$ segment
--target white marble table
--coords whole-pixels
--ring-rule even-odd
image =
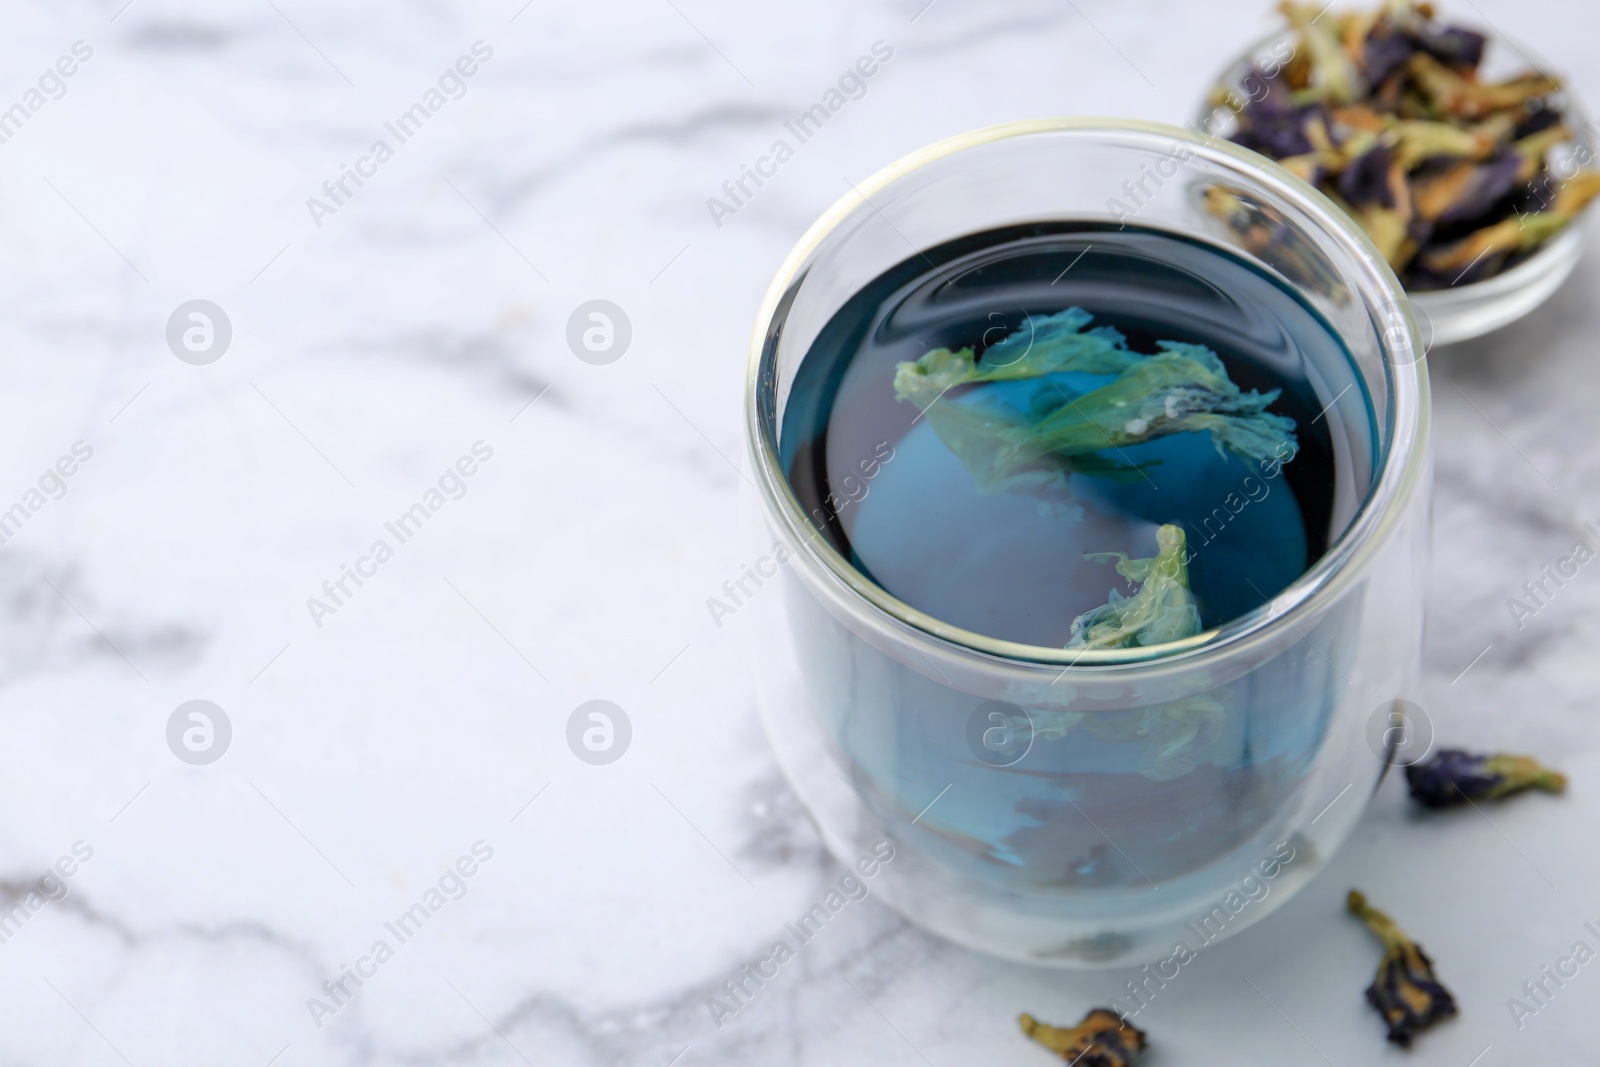
[[[0,147],[1,511],[21,502],[27,519],[0,549],[0,889],[23,905],[0,949],[0,1062],[31,1065],[592,1064],[1044,1064],[1012,1020],[1023,1009],[1060,1022],[1112,997],[1125,975],[1041,972],[975,957],[921,935],[872,900],[858,903],[719,1030],[704,1001],[838,877],[767,753],[744,676],[738,618],[714,628],[703,605],[744,558],[734,528],[743,350],[761,291],[788,246],[847,185],[919,145],[979,124],[1076,111],[1180,120],[1235,41],[1270,24],[1257,1],[889,2],[759,5],[721,0],[313,4],[300,0],[74,0],[10,5],[0,35],[0,109],[24,105]],[[1451,741],[1548,754],[1573,774],[1572,792],[1419,825],[1391,779],[1332,869],[1271,919],[1206,953],[1142,1015],[1160,1064],[1365,1064],[1398,1058],[1360,997],[1376,954],[1338,905],[1347,886],[1363,885],[1430,947],[1466,1012],[1420,1041],[1413,1063],[1592,1063],[1600,963],[1589,965],[1518,1031],[1504,1002],[1600,921],[1600,750],[1595,712],[1600,581],[1589,569],[1519,630],[1504,603],[1599,515],[1600,265],[1591,258],[1536,321],[1434,356],[1438,443],[1436,595],[1422,701]],[[1478,0],[1484,16],[1538,47],[1598,100],[1594,12],[1572,0]],[[730,216],[706,206],[879,40],[894,53],[848,104]],[[624,759],[586,766],[564,741],[572,709],[597,697],[625,708],[634,734]],[[625,308],[634,336],[620,361],[589,366],[568,351],[567,316],[591,298]],[[208,366],[179,361],[163,336],[175,307],[213,300],[231,320],[232,344]],[[173,709],[199,698],[223,708],[233,735],[220,761],[189,766],[166,743]],[[445,477],[445,499],[403,542],[387,529]],[[329,992],[347,965],[370,976]],[[421,102],[402,138],[386,127]]]

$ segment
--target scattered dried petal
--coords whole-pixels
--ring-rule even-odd
[[[1041,1023],[1026,1012],[1019,1016],[1019,1023],[1024,1034],[1078,1067],[1127,1067],[1146,1047],[1146,1033],[1124,1021],[1116,1012],[1101,1008],[1090,1011],[1076,1027],[1060,1028]]]
[[[1471,800],[1494,800],[1532,788],[1556,794],[1565,790],[1567,780],[1563,774],[1545,767],[1528,757],[1507,754],[1479,755],[1460,750],[1444,749],[1433,753],[1428,759],[1406,766],[1406,775],[1412,798],[1427,807],[1442,808],[1461,804]]]
[[[1435,976],[1430,958],[1396,926],[1389,916],[1370,905],[1359,891],[1351,890],[1347,898],[1348,910],[1361,919],[1382,942],[1385,949],[1375,980],[1366,990],[1366,998],[1387,1022],[1389,1040],[1407,1048],[1417,1032],[1445,1018],[1456,1015],[1458,1010],[1454,998]]]
[[[1571,216],[1558,208],[1506,219],[1476,231],[1459,242],[1421,255],[1418,260],[1421,267],[1435,276],[1450,278],[1449,285],[1482,280],[1496,273],[1513,254],[1537,246],[1567,226]]]
[[[1092,317],[1078,307],[1034,319],[977,357],[970,347],[955,352],[941,348],[897,365],[894,380],[897,399],[913,401],[926,415],[936,434],[963,463],[982,491],[1064,489],[1067,471],[1118,480],[1139,479],[1139,468],[1101,454],[1182,432],[1208,432],[1219,452],[1228,451],[1253,462],[1295,451],[1294,421],[1266,410],[1280,392],[1243,391],[1232,382],[1218,355],[1202,346],[1162,340],[1153,356],[1130,351],[1123,336],[1112,328],[1084,329]],[[941,397],[958,385],[1044,378],[1061,371],[1113,377],[1106,385],[1078,394],[1053,381],[1042,381],[1024,410],[978,397]]]
[[[1416,50],[1413,42],[1401,34],[1386,30],[1368,39],[1365,44],[1363,60],[1369,84],[1381,83],[1394,73],[1404,67]]]
[[[1375,203],[1388,208],[1395,208],[1395,195],[1389,178],[1396,160],[1393,146],[1385,141],[1378,141],[1367,151],[1348,164],[1338,178],[1337,186],[1345,201],[1352,206],[1359,207]]]

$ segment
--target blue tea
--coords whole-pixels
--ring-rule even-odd
[[[1296,293],[1242,260],[1208,245],[1151,230],[1034,225],[970,236],[900,263],[857,293],[822,330],[799,368],[782,420],[781,451],[791,485],[820,530],[857,569],[900,600],[944,622],[993,638],[1060,649],[1072,643],[1074,621],[1139,585],[1119,574],[1114,556],[1156,557],[1161,526],[1177,525],[1199,628],[1212,629],[1259,606],[1299,577],[1327,549],[1341,484],[1344,423],[1325,417],[1320,396],[1362,388],[1337,337]],[[1204,367],[1176,379],[1155,375],[1149,360],[1176,352],[1213,358],[1236,395],[1200,398],[1233,411],[1175,410],[1180,402],[1195,408],[1196,377],[1214,378]],[[964,376],[922,375],[921,395],[906,386],[908,364],[968,350]],[[1076,343],[1053,370],[1048,349],[1052,330]],[[1021,443],[1008,464],[991,462],[1009,434]],[[1255,436],[1241,445],[1225,432],[1240,428]]]

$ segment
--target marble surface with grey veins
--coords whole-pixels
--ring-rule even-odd
[[[755,719],[738,616],[715,628],[704,605],[748,555],[737,534],[742,374],[747,338],[766,281],[810,221],[863,177],[918,146],[981,124],[1074,112],[1182,120],[1232,47],[1274,24],[1259,0],[878,0],[761,4],[718,1],[17,0],[0,32],[0,505],[26,517],[0,549],[0,891],[17,905],[0,948],[0,1062],[38,1067],[501,1064],[758,1065],[1046,1064],[1015,1027],[1019,1010],[1063,1022],[1116,995],[1129,974],[1046,972],[980,958],[921,934],[872,899],[852,905],[720,1029],[705,1002],[840,876],[776,769]],[[1139,1015],[1161,1065],[1398,1062],[1362,997],[1378,953],[1339,904],[1358,885],[1422,939],[1463,1012],[1421,1040],[1407,1062],[1455,1067],[1589,1062],[1599,1031],[1600,962],[1586,964],[1517,1025],[1506,1003],[1600,924],[1599,570],[1587,567],[1519,629],[1505,602],[1600,519],[1600,257],[1591,256],[1540,315],[1488,339],[1433,353],[1438,472],[1431,628],[1419,701],[1448,742],[1540,753],[1571,772],[1571,791],[1428,820],[1413,816],[1392,776],[1326,874],[1266,921],[1202,954]],[[1572,0],[1460,0],[1461,14],[1527,41],[1596,101],[1595,9]],[[735,212],[715,220],[708,204],[880,40],[894,56]],[[590,699],[623,708],[633,735],[622,759],[591,765],[568,748],[568,718]],[[632,324],[627,350],[610,363],[579,360],[566,341],[571,312],[589,300],[613,301]],[[225,352],[185,317],[168,348],[168,318],[188,300],[212,301],[232,326]],[[358,965],[370,975],[337,1004],[324,987]],[[195,699],[222,710],[203,719],[170,720]],[[419,902],[427,921],[389,932]],[[390,532],[420,502],[431,517]]]

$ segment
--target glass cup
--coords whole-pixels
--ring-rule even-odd
[[[1347,836],[1385,770],[1394,711],[1414,683],[1421,638],[1429,529],[1428,395],[1422,341],[1401,288],[1368,239],[1324,196],[1263,157],[1177,127],[1115,119],[1059,119],[996,126],[940,142],[883,169],[829,209],[791,252],[768,291],[755,329],[746,394],[746,430],[753,481],[745,516],[758,584],[747,605],[757,617],[752,655],[763,722],[781,764],[838,861],[871,877],[871,889],[914,922],[961,945],[1014,960],[1074,968],[1167,957],[1180,939],[1195,949],[1259,920],[1286,900]],[[862,576],[819,533],[792,491],[779,461],[781,416],[800,361],[828,319],[866,283],[915,253],[972,232],[1038,220],[1128,221],[1130,185],[1138,191],[1137,224],[1216,244],[1293,286],[1347,347],[1352,360],[1306,369],[1349,452],[1330,548],[1305,574],[1256,610],[1186,640],[1144,648],[1085,651],[1017,644],[961,629],[920,612]]]

